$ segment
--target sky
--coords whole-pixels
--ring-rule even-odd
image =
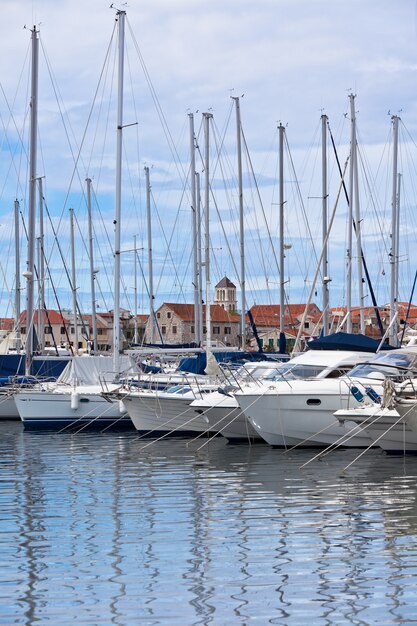
[[[347,4],[328,0],[233,0],[225,1],[158,0],[148,3],[134,1],[114,6],[127,14],[124,91],[122,253],[122,307],[148,313],[148,250],[144,166],[151,168],[152,244],[155,304],[167,301],[192,302],[192,249],[189,170],[190,147],[189,114],[193,113],[197,143],[197,167],[204,188],[202,112],[213,114],[210,141],[211,198],[210,202],[211,272],[212,285],[226,275],[239,286],[238,202],[235,111],[232,97],[239,97],[244,137],[243,158],[247,305],[279,302],[278,238],[278,124],[285,126],[285,242],[287,246],[284,274],[288,301],[305,303],[312,289],[316,303],[321,306],[320,279],[316,287],[312,282],[321,250],[321,115],[327,115],[342,167],[349,153],[351,125],[349,95],[354,94],[360,161],[360,197],[362,242],[379,304],[389,302],[389,262],[392,173],[392,115],[400,115],[401,236],[399,300],[409,299],[415,271],[412,247],[416,236],[414,173],[417,127],[417,1],[353,0]],[[47,279],[48,307],[71,308],[71,292],[63,260],[70,263],[69,208],[76,214],[76,259],[77,293],[83,310],[89,310],[89,274],[85,178],[92,178],[98,310],[112,309],[112,258],[114,212],[116,109],[116,10],[108,1],[22,0],[2,5],[3,32],[0,41],[0,207],[1,269],[0,314],[13,316],[14,264],[13,205],[17,197],[25,224],[27,219],[28,185],[27,151],[31,28],[35,25],[40,37],[39,85],[38,176],[42,178],[47,209],[45,246],[50,274]],[[329,261],[331,305],[346,304],[346,203],[341,199],[329,239]],[[329,146],[329,215],[334,208],[339,182],[335,158]],[[21,234],[21,272],[26,261],[26,242]],[[136,306],[133,245],[137,244]],[[365,287],[364,305],[370,305],[369,289]],[[355,283],[353,301],[358,304]]]

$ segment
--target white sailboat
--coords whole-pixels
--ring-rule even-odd
[[[35,390],[16,394],[15,399],[17,408],[26,428],[60,428],[72,425],[82,428],[86,426],[105,427],[112,425],[122,428],[132,428],[132,424],[123,405],[116,400],[103,396],[103,392],[107,393],[119,386],[119,380],[122,373],[127,374],[134,370],[130,358],[120,355],[120,253],[122,146],[123,114],[124,32],[126,12],[117,10],[116,18],[118,23],[118,59],[117,142],[116,165],[114,266],[114,298],[113,357],[99,357],[91,356],[75,357],[55,384],[47,387],[41,386]],[[74,316],[77,307],[74,302]]]
[[[114,382],[115,376],[113,360],[113,356],[74,356],[55,383],[41,383],[34,388],[22,390],[14,395],[17,409],[26,429],[32,430],[57,429],[72,427],[76,429],[116,427],[120,429],[132,429],[132,424],[122,403],[108,398],[102,393],[108,393],[119,387],[119,383]],[[137,371],[129,357],[125,356],[121,359],[122,370],[126,376],[133,372]]]

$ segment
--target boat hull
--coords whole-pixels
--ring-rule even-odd
[[[157,436],[170,434],[179,436],[192,435],[208,431],[209,427],[206,419],[196,413],[190,406],[191,402],[195,399],[194,396],[190,398],[179,397],[171,398],[162,397],[160,394],[132,394],[125,397],[123,401],[130,417],[135,427],[142,435]]]
[[[406,419],[401,419],[400,414],[394,409],[382,409],[378,406],[368,408],[366,407],[348,411],[337,411],[336,416],[339,419],[349,419],[359,426],[370,438],[374,443],[388,453],[402,453],[404,452],[413,453],[417,452],[417,430],[415,433]]]
[[[372,443],[366,434],[351,435],[355,425],[347,423],[341,424],[333,415],[336,410],[346,408],[353,403],[352,396],[341,393],[325,393],[321,390],[319,395],[311,392],[305,393],[266,393],[262,395],[236,394],[240,406],[259,435],[272,446],[289,447],[295,445],[306,447],[326,446],[339,442],[348,447],[367,447]]]
[[[98,394],[80,394],[75,403],[70,393],[21,392],[15,396],[16,407],[23,422],[25,430],[42,430],[49,429],[58,430],[64,428],[74,430],[102,430],[107,428],[117,430],[134,430],[133,425],[124,407],[117,400],[109,400]]]
[[[194,409],[197,414],[199,414],[207,419],[210,430],[218,432],[230,441],[264,441],[250,423],[240,408],[237,402],[232,398],[226,398],[215,393],[216,397],[212,405],[203,402],[199,404],[195,403]]]

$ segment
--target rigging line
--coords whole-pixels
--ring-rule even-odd
[[[371,202],[375,217],[381,233],[382,234],[384,233],[384,229],[382,227],[380,216],[380,211],[378,211],[374,199],[375,184],[373,187],[370,184],[366,168],[365,167],[364,156],[358,144],[357,150],[359,157],[359,162],[362,166],[361,171],[367,185],[368,190],[369,188]],[[385,249],[385,253],[388,254],[389,248],[387,244],[388,240],[383,236],[381,243]],[[382,159],[382,154],[381,159]]]
[[[78,163],[81,158],[81,151],[86,138],[87,132],[94,108],[98,92],[98,89],[102,78],[109,54],[110,48],[113,40],[116,27],[116,22],[115,24],[109,45],[106,52],[105,59],[100,74],[99,80],[87,118],[87,121],[76,158],[74,158],[74,154],[71,148],[71,145],[69,145],[74,161],[74,168],[70,178],[70,182],[64,201],[58,225],[58,230],[63,219],[64,213],[68,200],[73,181],[75,177],[76,171],[79,178],[78,167]],[[42,46],[49,71],[49,65],[43,45]],[[53,250],[53,245],[49,257],[50,260]],[[55,85],[53,82],[54,93],[56,94]],[[58,99],[57,102],[59,106]],[[64,127],[66,132],[65,125]]]
[[[58,240],[56,232],[54,228],[50,213],[45,198],[43,198],[44,202],[44,207],[46,211],[52,231],[54,235],[58,250],[60,254],[63,265],[64,271],[67,277],[68,283],[71,289],[73,289],[72,280],[71,280],[64,256],[62,250],[61,246]],[[84,326],[83,319],[81,311],[78,300],[76,297],[76,308],[79,316],[82,321],[83,329],[85,328]],[[47,268],[49,266],[48,259],[46,261]],[[74,315],[77,313],[74,311]]]
[[[384,331],[378,307],[365,259],[362,247],[361,252],[363,266],[368,283],[368,285],[377,320],[378,325],[381,336],[384,334]],[[347,204],[349,205],[349,198],[341,167],[333,137],[330,127],[328,122],[328,128],[338,167]],[[356,233],[356,226],[354,218],[353,220],[353,226]]]
[[[46,267],[47,271],[55,297],[59,313],[65,329],[65,334],[67,338],[68,344],[73,355],[74,355],[70,340],[66,323],[61,310],[57,294],[51,274],[48,263],[46,263]],[[23,214],[20,212],[24,233],[28,240],[28,235],[26,226]],[[52,325],[50,322],[48,309],[46,306],[46,302],[43,302],[44,309],[47,315],[48,322],[52,330]],[[32,324],[34,329],[34,319],[35,311],[33,311],[33,318],[27,325],[28,329],[30,324]],[[34,269],[36,277],[38,278],[38,273],[36,265],[34,265]],[[55,348],[57,349],[57,345],[52,331],[52,335]]]
[[[164,238],[167,244],[167,250],[163,264],[163,270],[164,268],[169,256],[169,253],[180,215],[181,211],[181,205],[184,198],[185,194],[186,187],[189,181],[189,177],[191,165],[190,165],[185,181],[182,188],[182,192],[176,214],[173,227],[171,231],[171,235],[168,243],[163,226],[159,215],[157,205],[151,189],[151,195],[153,203]],[[158,291],[161,283],[162,277],[162,273],[161,271],[156,290]],[[176,269],[173,258],[171,256],[171,261]],[[179,283],[180,283],[179,276],[175,275]],[[185,249],[183,247],[183,253],[185,253]],[[181,289],[182,296],[184,294]]]
[[[169,242],[168,242],[162,222],[156,205],[154,199],[153,195],[151,190],[151,196],[155,210],[165,243],[167,244],[167,250],[165,258],[162,266],[162,270],[160,274],[160,278],[158,284],[158,288],[162,279],[162,277],[164,268],[168,259],[171,261],[176,279],[180,287],[180,292],[181,296],[185,298],[184,292],[181,286],[181,282],[177,270],[177,265],[171,253],[171,249],[170,248],[174,234],[179,214],[177,211],[177,213]]]
[[[304,203],[302,198],[299,184],[289,144],[287,136],[285,132],[284,138],[291,167],[292,172],[294,176],[296,184],[296,190],[299,200],[301,207],[302,213],[304,217],[308,233],[310,237],[310,240],[313,246],[313,253],[316,263],[318,262],[316,248],[315,250],[314,242]],[[321,276],[321,270],[319,275]],[[299,266],[299,267],[301,271],[301,267]]]
[[[10,117],[13,122],[14,129],[18,137],[14,150],[8,139],[8,131],[9,125],[4,125],[3,117],[0,112],[0,118],[2,122],[5,138],[7,138],[7,144],[8,150],[12,157],[10,161],[9,167],[4,181],[4,185],[0,194],[3,196],[5,186],[7,182],[9,173],[13,166],[17,177],[17,186],[15,196],[21,195],[23,196],[24,194],[20,180],[20,172],[22,165],[23,153],[25,156],[27,162],[28,158],[26,147],[23,138],[23,134],[19,131],[11,108],[1,82],[0,84],[0,88],[4,98]],[[15,154],[17,151],[19,145],[21,149],[19,153],[20,157],[20,161],[17,167],[15,163]],[[26,114],[23,121],[27,121],[27,115]],[[19,187],[21,190],[21,194],[18,194]]]
[[[170,150],[179,175],[184,178],[185,174],[180,157],[177,151],[163,111],[148,71],[143,57],[140,51],[139,46],[128,19],[126,19],[129,31],[146,79],[156,109]]]
[[[266,216],[265,211],[256,177],[254,171],[253,164],[249,152],[245,136],[242,129],[242,135],[244,143],[245,148],[250,165],[252,174],[254,179],[257,193],[266,227],[273,257],[277,268],[278,268],[278,277],[279,275],[279,265],[275,250],[275,246],[273,244],[272,237],[268,222]]]

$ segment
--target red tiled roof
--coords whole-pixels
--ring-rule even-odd
[[[58,324],[67,324],[70,322],[70,318],[65,317],[55,310],[48,309],[47,312],[43,311],[44,325],[51,324],[51,325]],[[21,313],[20,319],[20,323],[26,324],[27,319],[27,314],[26,310]],[[38,319],[38,309],[34,313],[34,323],[37,323]]]
[[[0,318],[0,329],[2,330],[6,330],[10,331],[14,329],[15,323],[15,319],[13,318]]]
[[[252,314],[255,324],[260,327],[265,326],[276,326],[279,324],[280,312],[280,305],[274,304],[272,305],[253,305],[250,310]],[[296,324],[304,313],[307,304],[289,304],[284,306],[284,322],[285,326],[292,324]],[[309,304],[307,319],[318,322],[321,316],[321,313],[316,304]]]
[[[194,322],[194,304],[167,303],[162,304],[173,312],[183,321]],[[228,312],[219,305],[215,304],[210,306],[211,322],[239,322],[240,318],[238,314]],[[203,305],[203,320],[205,317],[205,305]]]

